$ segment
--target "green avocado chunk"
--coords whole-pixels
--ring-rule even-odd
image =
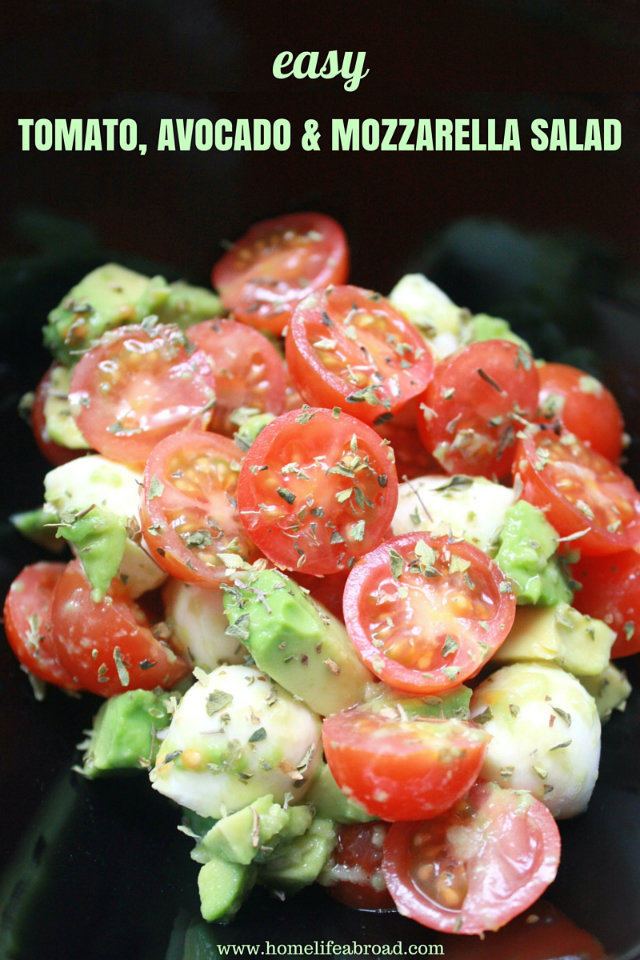
[[[257,666],[295,696],[299,697],[313,710],[324,717],[362,700],[372,676],[360,661],[343,624],[313,601],[305,590],[288,577],[276,570],[266,569],[250,571],[237,576],[234,586],[224,587],[223,607],[230,624],[228,632],[237,637],[247,646]]]
[[[113,579],[118,572],[124,554],[127,537],[126,527],[123,519],[104,507],[93,507],[83,515],[73,515],[68,518],[62,515],[57,534],[75,545],[92,589],[92,598],[98,603],[105,595]]]
[[[335,780],[328,765],[323,762],[319,773],[306,795],[305,800],[315,808],[317,816],[341,823],[358,823],[367,822],[376,818],[369,814],[361,804],[344,794]]]
[[[220,857],[213,857],[200,868],[198,876],[198,885],[202,917],[209,922],[217,921],[222,922],[229,921],[236,914],[255,882],[257,874],[256,867],[228,861]]]
[[[81,280],[49,314],[47,324],[43,331],[44,342],[57,359],[67,366],[72,366],[85,351],[106,331],[128,323],[138,323],[148,316],[157,316],[162,323],[176,323],[183,329],[192,324],[219,314],[222,310],[221,301],[213,291],[182,282],[168,283],[161,275],[151,278],[114,263],[109,263],[95,269]]]
[[[508,340],[521,346],[531,354],[531,350],[527,342],[514,332],[507,320],[485,314],[476,314],[471,318],[470,323],[471,341],[483,341],[497,339]]]
[[[551,606],[562,602],[570,604],[573,594],[556,554],[558,535],[540,510],[526,501],[520,500],[507,509],[502,530],[499,536],[499,547],[494,559],[503,572],[511,581],[518,603]]]
[[[294,893],[306,886],[315,882],[326,863],[334,847],[336,840],[336,830],[332,820],[316,817],[307,831],[300,836],[288,841],[284,841],[279,844],[273,857],[259,866],[259,874],[258,879],[260,884],[288,893]]]
[[[83,746],[85,750],[81,771],[87,778],[96,778],[110,773],[146,769],[153,765],[158,746],[157,733],[169,725],[171,718],[167,708],[172,695],[147,690],[135,689],[114,696],[106,700],[95,716],[89,738]]]

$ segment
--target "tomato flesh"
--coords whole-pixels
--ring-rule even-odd
[[[245,456],[238,483],[238,505],[242,521],[249,535],[270,560],[282,568],[317,575],[330,574],[347,569],[387,532],[397,504],[397,479],[392,454],[370,427],[349,415],[320,408],[304,408],[278,417],[261,432]]]
[[[156,446],[149,457],[145,469],[140,513],[144,538],[148,548],[160,566],[173,576],[184,581],[202,584],[218,584],[225,575],[226,565],[220,554],[233,553],[247,560],[253,560],[258,553],[241,524],[236,505],[236,491],[242,453],[230,438],[205,431],[183,431],[166,438]]]
[[[299,304],[290,321],[285,341],[287,362],[294,382],[303,398],[310,404],[327,407],[337,406],[368,423],[393,416],[412,398],[422,393],[432,376],[434,364],[432,354],[416,328],[386,300],[378,294],[358,287],[345,285],[331,287],[313,294]]]
[[[157,325],[149,329],[139,325],[129,325],[106,333],[95,347],[83,354],[72,375],[70,399],[76,421],[82,433],[93,448],[111,459],[134,464],[144,463],[156,443],[165,436],[189,426],[206,428],[210,421],[215,395],[215,377],[209,357],[200,350],[193,351],[179,328]]]
[[[575,539],[575,545],[585,555],[604,555],[623,551],[640,543],[640,494],[631,480],[616,465],[581,442],[572,434],[541,429],[536,431],[524,431],[518,442],[513,467],[514,475],[519,476],[523,486],[521,497],[544,511],[549,521],[561,537]]]
[[[433,377],[423,395],[418,426],[423,443],[446,472],[483,476],[501,479],[508,476],[513,458],[515,437],[523,420],[534,416],[537,408],[539,385],[538,373],[532,358],[524,349],[507,340],[489,340],[470,344],[437,363]]]
[[[25,567],[12,583],[4,602],[3,617],[4,627],[8,642],[19,661],[30,673],[42,680],[67,689],[73,689],[74,685],[71,676],[59,660],[52,636],[51,611],[51,602],[54,588],[65,570],[66,563],[42,561]]]
[[[224,307],[232,311],[234,318],[266,332],[280,335],[289,321],[295,306],[313,290],[345,282],[349,265],[348,247],[342,227],[329,216],[310,212],[284,215],[256,223],[215,265],[212,271],[212,283],[219,291]]]
[[[395,709],[375,711],[364,706],[349,708],[327,718],[323,721],[323,744],[327,761],[334,777],[343,792],[359,801],[371,815],[387,821],[410,820],[435,817],[447,809],[468,790],[477,778],[490,737],[481,728],[463,720],[424,718],[408,719]]]
[[[464,541],[453,542],[417,531],[387,540],[359,561],[353,568],[346,583],[343,602],[345,624],[356,649],[368,668],[395,689],[417,694],[436,693],[449,688],[476,674],[507,636],[514,619],[516,602],[507,580],[495,564],[481,551]]]
[[[234,412],[242,409],[256,413],[268,412],[277,415],[285,410],[286,381],[283,360],[271,342],[256,329],[230,319],[215,318],[192,326],[187,331],[187,338],[212,359],[215,376],[215,392],[216,398],[208,429],[231,437],[238,428],[232,417]]]
[[[624,657],[640,652],[640,554],[634,550],[621,552],[611,556],[583,557],[571,568],[571,576],[583,587],[574,593],[573,606],[581,612],[603,621],[617,633],[611,652],[612,658]]]
[[[478,782],[455,806],[437,818],[415,823],[396,823],[389,830],[384,846],[383,871],[388,888],[400,912],[430,928],[450,933],[477,934],[498,929],[533,903],[555,878],[560,858],[560,835],[553,817],[542,803],[524,791],[504,790],[494,784]]]
[[[139,605],[130,598],[125,587],[115,578],[105,599],[97,602],[92,598],[92,590],[79,560],[73,560],[68,565],[53,590],[51,612],[53,642],[58,659],[71,677],[75,689],[86,690],[103,697],[109,697],[129,689],[171,688],[188,673],[189,667],[185,660],[174,652],[169,645],[154,635],[152,626]]]
[[[366,823],[339,824],[337,830],[337,840],[330,859],[328,872],[329,878],[327,889],[332,898],[349,906],[362,910],[376,911],[393,910],[395,906],[386,886],[382,872],[383,843],[389,825],[381,821],[371,821]]]
[[[559,421],[567,431],[573,433],[594,450],[614,462],[618,460],[623,450],[624,424],[622,413],[613,395],[599,380],[572,366],[558,363],[545,363],[537,368],[540,382],[539,409],[543,422],[550,424]]]

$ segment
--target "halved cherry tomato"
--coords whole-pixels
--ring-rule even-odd
[[[544,363],[537,368],[540,381],[539,414],[544,423],[551,424],[558,422],[594,450],[613,461],[617,461],[622,453],[624,433],[624,423],[621,411],[613,395],[599,380],[579,369],[565,364],[555,363]]]
[[[506,577],[488,556],[468,542],[432,536],[424,532],[415,532],[386,540],[355,564],[346,582],[343,601],[345,625],[360,657],[373,673],[396,689],[417,694],[436,693],[463,682],[477,673],[506,637],[514,620],[516,601]]]
[[[392,454],[373,429],[353,417],[338,411],[307,407],[286,413],[272,421],[258,436],[245,456],[238,484],[238,505],[242,521],[251,538],[270,560],[282,568],[320,575],[348,569],[356,558],[369,550],[387,532],[397,504],[397,479]]]
[[[250,561],[257,553],[237,515],[236,490],[242,456],[242,452],[230,438],[205,431],[188,430],[173,434],[160,442],[150,454],[145,469],[140,514],[144,540],[157,563],[170,574],[184,581],[205,585],[219,582],[224,577],[225,563],[220,557],[221,552],[235,553]]]
[[[283,360],[271,342],[256,329],[230,319],[213,318],[190,327],[187,332],[187,338],[212,359],[215,376],[215,390],[216,398],[209,430],[232,437],[237,427],[229,417],[240,408],[250,409],[257,413],[269,412],[278,415],[285,410],[286,379]]]
[[[384,845],[383,868],[386,883],[400,913],[430,928],[449,933],[478,934],[498,929],[537,900],[556,876],[560,855],[560,836],[556,823],[547,808],[527,792],[501,788],[494,784],[478,782],[454,807],[436,818],[417,823],[398,823],[391,826]]]
[[[513,467],[514,476],[519,476],[523,484],[522,497],[544,511],[549,521],[562,538],[576,538],[575,545],[585,555],[605,555],[622,551],[640,543],[640,493],[631,480],[616,465],[581,442],[572,434],[550,430],[524,430],[518,440]]]
[[[54,388],[52,383],[61,367],[59,363],[53,363],[46,372],[40,381],[36,389],[31,410],[31,425],[35,440],[40,451],[47,460],[55,466],[61,465],[85,453],[87,448],[72,448],[64,446],[52,439],[48,431],[46,415],[47,404]]]
[[[349,265],[348,245],[343,230],[336,221],[326,215],[310,212],[287,214],[257,223],[214,265],[212,272],[212,284],[219,291],[224,307],[232,312],[236,319],[279,336],[289,321],[295,305],[313,290],[346,282]]]
[[[42,561],[25,567],[12,583],[4,603],[3,615],[4,627],[8,642],[19,661],[30,673],[42,680],[67,689],[72,689],[74,685],[70,675],[59,661],[51,633],[51,600],[54,588],[66,568],[66,563]]]
[[[581,612],[605,622],[617,633],[611,652],[612,658],[623,657],[640,652],[640,554],[633,549],[610,556],[582,557],[571,569],[571,576],[582,586],[574,593],[573,606]]]
[[[324,872],[327,877],[327,890],[333,899],[358,909],[373,911],[394,910],[395,905],[386,887],[382,871],[383,844],[389,825],[381,821],[372,821],[364,823],[339,824],[337,828],[337,839],[327,867]]]
[[[289,323],[285,343],[287,361],[292,378],[303,398],[311,404],[327,407],[337,406],[368,423],[393,416],[412,398],[422,393],[433,375],[434,359],[429,348],[417,329],[380,294],[354,286],[345,285],[314,292],[297,306]]]
[[[417,420],[414,416],[413,426],[409,426],[399,423],[396,419],[374,427],[377,433],[389,442],[394,452],[396,469],[398,476],[400,480],[408,480],[428,475],[441,474],[446,475],[442,467],[426,449],[422,443],[416,424]],[[404,409],[401,417],[404,421]],[[413,402],[407,406],[412,407]]]
[[[79,560],[73,560],[68,565],[53,590],[51,612],[53,642],[59,661],[68,672],[76,689],[89,691],[100,696],[109,697],[129,689],[171,688],[188,673],[189,667],[186,661],[172,650],[168,643],[154,635],[153,626],[119,580],[115,578],[106,597],[97,603],[92,597],[92,590]]]
[[[482,728],[460,719],[409,718],[392,708],[375,711],[364,706],[355,706],[332,715],[323,721],[323,745],[326,759],[334,778],[344,793],[358,801],[371,815],[390,822],[436,817],[469,790],[479,773],[490,737]]]
[[[532,418],[537,410],[539,386],[538,372],[530,354],[520,346],[505,340],[489,340],[470,344],[437,363],[434,375],[423,396],[418,426],[424,445],[447,472],[477,475],[500,479],[508,476],[513,458],[515,436],[523,420]]]
[[[129,325],[105,333],[96,346],[82,355],[73,373],[70,398],[75,418],[82,433],[94,449],[112,459],[128,463],[143,463],[157,442],[164,437],[188,426],[206,428],[211,418],[215,394],[215,377],[210,360],[203,351],[193,351],[183,332],[176,327],[160,325],[148,328],[140,325]]]
[[[311,597],[327,608],[337,619],[343,620],[343,593],[348,571],[343,570],[336,573],[322,576],[314,576],[297,570],[291,572],[292,578],[308,591]]]

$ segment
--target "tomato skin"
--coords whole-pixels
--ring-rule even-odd
[[[76,421],[82,433],[94,449],[111,459],[132,464],[143,464],[156,443],[165,436],[188,427],[205,429],[210,421],[215,394],[215,377],[209,357],[200,350],[192,351],[183,333],[176,327],[160,324],[148,329],[140,325],[127,325],[105,333],[96,346],[83,354],[72,375],[70,399]]]
[[[582,557],[571,569],[571,576],[583,587],[575,592],[573,606],[583,613],[606,622],[617,634],[611,652],[612,658],[624,657],[640,652],[640,554],[633,549],[610,556]]]
[[[483,552],[465,541],[452,542],[446,537],[434,537],[422,531],[402,535],[386,540],[354,565],[346,582],[343,601],[344,621],[359,656],[373,673],[395,689],[418,695],[438,693],[464,681],[477,673],[506,637],[515,617],[516,600],[503,573]]]
[[[585,556],[606,555],[624,551],[640,543],[640,494],[630,478],[617,466],[570,434],[542,429],[524,431],[518,439],[513,467],[514,477],[520,477],[523,487],[521,497],[544,511],[548,520],[562,538],[575,537],[573,544]]]
[[[553,817],[542,803],[524,791],[506,790],[494,784],[478,781],[458,804],[435,819],[414,823],[393,824],[384,843],[383,871],[388,888],[400,913],[430,928],[449,933],[478,934],[498,929],[537,900],[555,877],[560,859],[560,835]]]
[[[152,450],[145,467],[140,509],[143,538],[151,554],[159,565],[171,575],[181,580],[202,585],[218,585],[225,575],[225,565],[217,556],[228,548],[250,562],[257,557],[257,550],[246,534],[238,515],[235,498],[242,452],[230,438],[206,431],[186,430],[166,437]]]
[[[343,571],[323,576],[315,576],[297,571],[292,571],[290,576],[305,589],[309,591],[311,597],[328,609],[339,620],[343,620],[343,597],[344,587],[347,577],[347,572]]]
[[[383,842],[389,825],[381,821],[371,821],[366,823],[339,824],[337,828],[337,840],[329,862],[329,880],[327,891],[333,899],[360,910],[377,911],[395,910],[395,905],[386,887],[382,871]]]
[[[88,691],[106,698],[131,689],[171,688],[188,673],[189,667],[185,660],[153,635],[151,624],[120,582],[115,578],[106,597],[97,603],[92,599],[91,588],[79,560],[73,560],[68,565],[53,590],[51,611],[53,643],[60,662],[70,675],[75,689]],[[124,667],[122,679],[117,668],[118,659]],[[124,682],[126,672],[128,682]]]
[[[269,333],[280,335],[288,323],[296,304],[313,290],[345,282],[348,274],[349,256],[346,238],[341,226],[327,215],[311,212],[302,212],[283,215],[254,224],[212,268],[212,284],[219,291],[224,307],[232,312],[235,319]]]
[[[523,418],[531,419],[536,414],[539,388],[538,372],[531,356],[516,344],[505,340],[488,340],[469,344],[437,363],[432,380],[423,394],[418,429],[424,445],[446,472],[502,479],[508,476],[513,461],[515,436]]]
[[[390,822],[432,818],[446,810],[469,790],[479,774],[490,736],[478,726],[464,720],[426,718],[406,719],[394,711],[377,712],[357,705],[332,715],[323,721],[323,743],[326,760],[337,783],[346,794],[360,802],[371,815]]]
[[[286,379],[283,360],[271,342],[256,329],[228,318],[214,318],[189,327],[187,334],[188,339],[211,358],[214,370],[216,399],[208,429],[232,437],[237,428],[230,418],[234,411],[242,407],[251,408],[258,412],[268,412],[278,415],[285,410]]]
[[[623,450],[624,422],[620,408],[612,393],[599,381],[578,368],[558,363],[546,363],[537,367],[540,383],[539,406],[542,422],[548,423],[559,422],[568,432],[573,433],[594,450],[617,463]]]
[[[355,418],[341,412],[306,407],[283,414],[264,428],[245,455],[238,483],[238,506],[241,519],[250,537],[271,561],[283,569],[318,575],[331,574],[347,570],[355,558],[363,554],[387,532],[397,504],[397,478],[392,455],[373,429]]]
[[[5,599],[3,611],[3,621],[8,642],[19,661],[30,673],[44,681],[66,689],[74,689],[72,678],[59,661],[51,632],[51,602],[54,588],[66,568],[66,563],[41,561],[25,567],[12,583]]]
[[[370,424],[396,414],[408,401],[422,393],[433,374],[434,360],[429,348],[416,328],[384,298],[370,290],[343,284],[315,292],[297,305],[289,324],[285,341],[286,360],[293,380],[303,398],[312,405],[330,408],[336,406]]]

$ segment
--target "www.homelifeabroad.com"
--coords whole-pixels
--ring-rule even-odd
[[[443,945],[434,943],[404,943],[400,940],[390,943],[382,944],[360,943],[354,940],[346,943],[339,943],[327,938],[327,940],[316,940],[303,944],[293,944],[277,943],[267,940],[260,944],[218,944],[217,948],[221,956],[240,957],[299,957],[303,956],[322,957],[338,956],[367,957],[429,957],[445,955]]]

